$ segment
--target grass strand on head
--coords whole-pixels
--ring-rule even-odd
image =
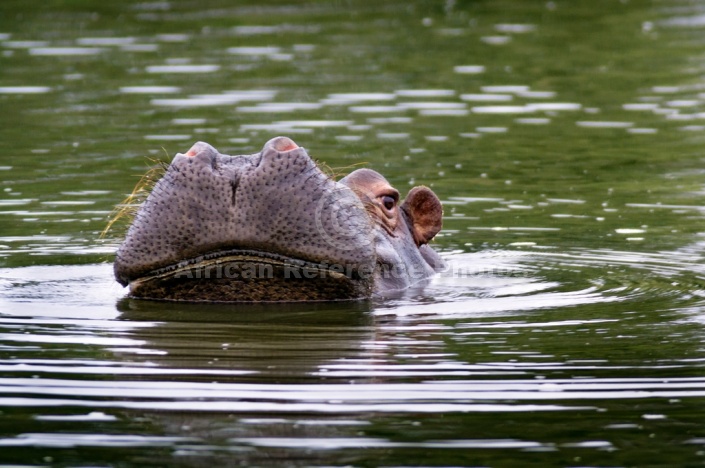
[[[125,231],[134,218],[139,208],[149,195],[159,179],[165,174],[170,162],[158,159],[148,158],[151,163],[146,173],[142,175],[130,194],[120,203],[110,213],[107,225],[101,233],[99,238],[105,238],[110,231],[117,225],[121,227]]]
[[[326,163],[322,161],[316,160],[316,164],[318,168],[332,179],[335,180],[346,175],[354,170],[359,168],[368,164],[367,162],[359,162],[351,164],[346,166],[338,167],[331,167]]]

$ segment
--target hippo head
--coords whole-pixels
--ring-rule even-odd
[[[285,136],[268,141],[259,153],[240,156],[223,155],[207,143],[197,142],[186,154],[177,154],[138,211],[124,241],[118,250],[114,265],[116,280],[129,287],[131,296],[156,299],[198,301],[301,301],[355,299],[402,288],[431,275],[443,262],[426,243],[440,230],[442,213],[440,201],[427,187],[413,188],[403,203],[399,205],[399,194],[380,174],[368,169],[361,169],[336,182],[320,170],[305,150]]]

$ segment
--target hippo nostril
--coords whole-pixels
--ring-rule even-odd
[[[196,156],[201,148],[198,147],[202,146],[198,144],[200,143],[197,143],[191,147],[185,154],[185,156],[190,157]]]
[[[219,153],[212,146],[206,143],[200,141],[196,143],[185,153],[182,155],[191,158],[196,157],[203,154],[214,154]]]
[[[197,155],[199,152],[198,144],[197,144],[193,146],[185,153],[185,156],[189,157],[193,157]]]
[[[280,152],[285,152],[293,150],[300,147],[292,140],[290,138],[281,136],[282,137],[277,137],[269,141],[268,145]]]

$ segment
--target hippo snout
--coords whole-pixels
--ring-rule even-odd
[[[270,139],[257,154],[232,156],[223,154],[206,142],[197,142],[185,153],[176,155],[139,210],[116,256],[114,267],[116,279],[123,285],[130,285],[130,295],[143,298],[196,301],[290,301],[356,299],[368,297],[381,289],[402,288],[414,281],[412,275],[429,276],[435,269],[427,259],[427,248],[420,249],[437,231],[440,221],[440,201],[435,206],[431,196],[417,203],[432,214],[422,215],[402,206],[395,208],[400,195],[389,196],[386,180],[374,171],[352,174],[338,183],[321,171],[305,150],[287,136]],[[405,266],[401,278],[385,278],[384,271],[389,262]],[[389,209],[392,198],[395,206],[383,213],[370,209],[377,203]],[[383,186],[385,194],[379,195],[374,191]]]

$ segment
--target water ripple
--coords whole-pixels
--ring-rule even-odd
[[[29,55],[40,56],[87,56],[100,54],[106,51],[106,49],[97,47],[33,47],[29,49]]]
[[[220,65],[208,64],[201,65],[189,64],[183,65],[154,65],[146,67],[146,71],[153,74],[162,73],[168,74],[173,73],[187,74],[210,73],[220,70]]]

